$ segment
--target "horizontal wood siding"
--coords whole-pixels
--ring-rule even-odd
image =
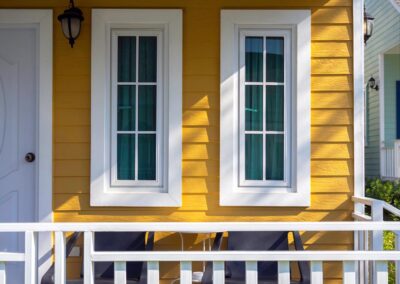
[[[76,5],[82,8],[85,18],[80,36],[72,50],[62,34],[56,16],[62,12],[68,1],[44,0],[1,1],[1,7],[13,7],[54,8],[54,166],[53,197],[54,219],[59,222],[118,221],[140,222],[145,221],[336,221],[351,220],[353,186],[353,99],[352,0],[345,0],[188,0],[139,0],[135,1],[121,0],[77,0]],[[90,63],[91,7],[126,8],[183,8],[183,42],[183,204],[181,208],[137,208],[89,207],[90,153]],[[219,112],[220,12],[222,8],[245,9],[312,9],[312,123],[311,127],[312,147],[311,208],[281,208],[219,207]],[[352,235],[348,233],[303,234],[307,248],[313,249],[351,249],[353,245]],[[180,249],[180,240],[176,235],[158,234],[156,249]],[[329,283],[337,283],[341,278],[341,265],[326,263],[324,269]],[[171,279],[177,277],[177,264],[163,264],[161,274],[163,278]],[[80,258],[70,258],[68,276],[78,277],[81,269]],[[201,246],[202,237],[186,236],[185,243],[189,249]]]

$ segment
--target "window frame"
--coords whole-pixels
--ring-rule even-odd
[[[310,101],[311,93],[310,89],[311,81],[311,10],[221,10],[221,69],[220,140],[220,206],[286,206],[305,207],[310,205],[310,154],[311,108]],[[254,186],[254,184],[242,184],[240,174],[240,160],[244,153],[240,149],[240,129],[241,125],[239,109],[240,105],[239,97],[241,85],[240,76],[243,66],[240,61],[240,31],[245,29],[264,30],[291,30],[292,56],[291,80],[291,102],[289,111],[292,128],[290,130],[291,135],[288,149],[291,153],[290,182],[284,185],[271,183]]]
[[[181,165],[182,143],[182,10],[178,9],[92,9],[92,54],[91,115],[91,168],[90,201],[91,206],[120,206],[159,207],[177,207],[181,206],[182,169]],[[111,109],[113,88],[112,67],[112,32],[123,31],[131,32],[140,31],[152,32],[157,31],[161,32],[162,55],[160,67],[162,71],[160,90],[156,95],[161,95],[162,99],[156,102],[162,104],[162,115],[157,117],[161,122],[156,125],[162,129],[161,142],[159,148],[163,156],[162,163],[160,163],[160,178],[158,184],[145,182],[133,183],[113,183],[113,174],[112,166],[115,167],[115,156],[111,155],[112,140],[112,128],[112,113]]]
[[[163,174],[162,170],[163,160],[163,155],[162,146],[164,142],[162,122],[167,117],[164,117],[164,105],[162,99],[163,81],[163,69],[162,65],[163,59],[162,52],[163,48],[162,43],[162,31],[155,29],[151,30],[147,29],[111,29],[111,80],[112,84],[111,99],[111,186],[124,188],[129,187],[146,187],[146,191],[162,192],[163,188]],[[138,106],[139,86],[156,85],[156,131],[146,131],[156,135],[156,180],[118,180],[117,175],[117,136],[119,132],[134,132],[136,138],[138,138],[138,116]],[[133,83],[129,82],[118,82],[118,36],[133,36],[137,38],[136,44],[136,79],[138,79],[139,65],[138,57],[139,43],[139,38],[143,36],[153,36],[157,37],[157,78],[155,83],[141,82],[137,80]],[[136,102],[135,106],[136,126],[136,131],[117,131],[118,116],[118,85],[132,85],[136,87]],[[138,168],[138,149],[138,139],[135,140],[135,171],[137,174]]]
[[[290,114],[291,104],[290,92],[291,88],[291,77],[292,39],[292,29],[268,29],[244,28],[239,30],[239,84],[239,177],[240,179],[239,186],[244,187],[252,187],[252,191],[257,190],[261,192],[267,187],[290,187],[290,183],[291,179],[290,174],[291,157],[290,153],[291,129],[291,118]],[[265,107],[266,85],[277,85],[284,86],[284,130],[279,132],[284,135],[284,180],[245,180],[245,137],[247,130],[245,130],[245,89],[246,85],[261,85],[263,88],[263,125],[265,125]],[[266,82],[266,58],[265,45],[267,37],[284,37],[284,81],[282,84],[278,83]],[[245,40],[247,36],[262,37],[263,39],[263,81],[260,83],[246,83],[245,76],[246,69],[245,62]],[[253,131],[256,132],[262,132],[263,138],[263,177],[265,174],[265,139],[266,131],[263,127],[263,131]]]

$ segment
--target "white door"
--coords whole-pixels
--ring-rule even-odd
[[[31,222],[36,220],[35,209],[36,162],[34,157],[36,149],[36,108],[37,86],[36,80],[37,54],[36,32],[34,28],[5,26],[0,26],[0,150],[0,222]],[[23,234],[0,234],[0,251],[18,251],[22,252],[24,248]],[[12,264],[7,266],[7,284],[23,283],[23,264]]]

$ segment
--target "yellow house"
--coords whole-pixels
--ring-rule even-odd
[[[57,17],[68,7],[68,1],[57,0],[11,1],[1,0],[0,5],[0,141],[0,222],[52,222],[56,223],[137,222],[311,222],[352,221],[355,207],[351,196],[363,197],[364,178],[363,165],[363,0],[204,0],[132,1],[76,0],[74,4],[82,11],[81,31],[72,44],[62,34],[76,28],[76,23],[62,27]],[[301,233],[305,250],[352,250],[356,247],[353,230],[347,229],[342,232],[317,232]],[[155,250],[203,249],[209,235],[168,233],[163,229],[155,235]],[[67,261],[67,279],[81,278],[84,253],[83,243],[80,239]],[[44,274],[52,260],[50,236],[39,234],[39,277]],[[325,283],[336,283],[342,280],[342,264],[326,261],[323,270]],[[160,263],[160,277],[166,284],[180,276],[178,262]],[[0,238],[6,246],[18,248],[24,238]],[[17,274],[19,267],[9,267],[8,281],[23,281]],[[201,264],[193,264],[193,270],[201,270]]]

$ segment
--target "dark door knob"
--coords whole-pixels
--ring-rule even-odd
[[[25,160],[30,163],[34,162],[36,157],[35,158],[35,154],[30,152],[31,153],[27,153],[25,156]]]

